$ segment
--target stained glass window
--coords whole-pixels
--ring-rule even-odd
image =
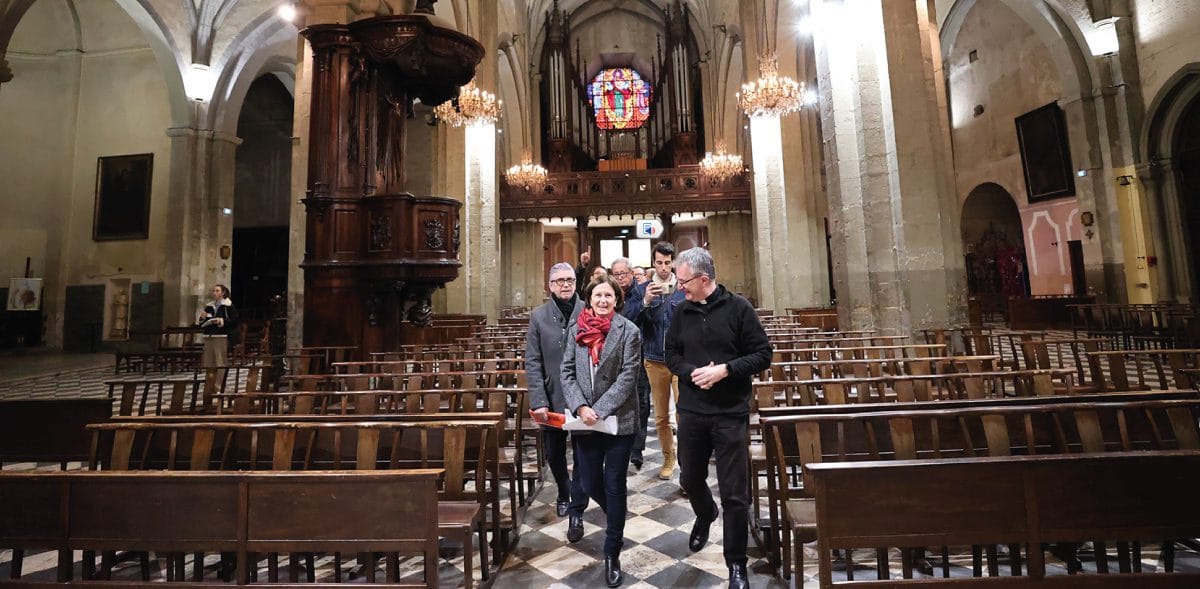
[[[651,86],[642,79],[638,72],[630,68],[611,68],[600,71],[588,86],[588,94],[593,106],[597,126],[601,129],[636,129],[642,126],[649,116],[651,92]]]

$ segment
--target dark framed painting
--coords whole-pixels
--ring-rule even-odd
[[[145,239],[149,237],[149,219],[153,163],[153,153],[98,157],[93,237],[95,241],[114,240]]]
[[[1015,122],[1024,176],[1029,202],[1031,203],[1075,194],[1074,174],[1064,112],[1057,103],[1051,103],[1017,117]]]

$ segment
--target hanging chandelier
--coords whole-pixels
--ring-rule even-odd
[[[495,123],[499,117],[503,103],[493,94],[478,88],[473,79],[461,88],[457,98],[434,107],[434,113],[437,118],[455,127],[466,125],[470,126]]]
[[[716,141],[716,152],[707,153],[700,163],[702,173],[707,177],[723,181],[742,172],[744,168],[743,158],[739,155],[727,153],[723,141]]]
[[[777,59],[772,55],[759,57],[760,79],[742,85],[741,92],[737,94],[739,106],[749,116],[783,116],[800,110],[804,104],[805,90],[804,85],[784,76],[779,76]]]
[[[506,181],[510,186],[532,191],[540,190],[545,184],[548,178],[546,169],[540,165],[533,163],[529,150],[525,150],[522,158],[522,162],[507,169],[504,175]]]

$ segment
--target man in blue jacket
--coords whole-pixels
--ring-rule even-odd
[[[681,253],[676,264],[677,288],[685,293],[686,301],[676,311],[666,337],[666,361],[672,373],[678,376],[681,392],[678,404],[680,483],[690,500],[697,518],[688,541],[691,551],[701,551],[708,540],[710,526],[719,513],[707,483],[709,461],[714,455],[723,516],[724,557],[730,572],[729,589],[748,589],[746,552],[749,517],[749,470],[748,427],[753,375],[767,369],[771,363],[772,347],[752,305],[745,299],[728,291],[716,282],[716,271],[710,254],[702,248],[692,248]]]
[[[654,270],[650,280],[636,287],[627,301],[623,314],[641,327],[645,369],[650,383],[651,400],[655,416],[655,424],[663,455],[663,463],[659,473],[659,479],[670,480],[676,463],[675,439],[671,425],[670,406],[673,398],[677,403],[679,395],[678,384],[666,365],[665,344],[666,334],[676,308],[684,299],[683,292],[676,288],[676,280],[672,267],[675,251],[671,243],[667,241],[660,241],[653,250]]]

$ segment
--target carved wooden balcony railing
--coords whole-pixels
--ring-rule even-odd
[[[503,220],[636,214],[670,214],[695,212],[751,211],[751,176],[749,171],[722,181],[706,178],[697,166],[682,166],[674,168],[606,172],[585,172],[551,173],[544,188],[535,192],[501,183],[500,214]]]

